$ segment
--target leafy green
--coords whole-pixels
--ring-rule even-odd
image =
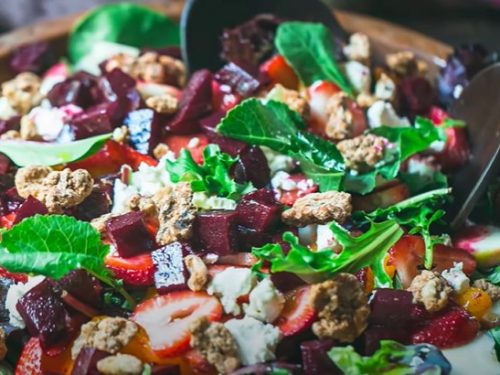
[[[251,183],[240,184],[235,182],[230,175],[230,167],[238,160],[229,155],[221,152],[219,146],[211,144],[206,147],[203,151],[203,164],[199,165],[194,161],[191,154],[187,149],[183,149],[178,158],[174,161],[167,161],[166,167],[172,181],[176,183],[180,181],[190,182],[194,192],[206,192],[210,194],[215,194],[219,196],[237,200],[243,195],[254,189]]]
[[[497,328],[494,328],[489,331],[488,332],[494,341],[494,347],[497,360],[500,362],[500,327],[495,327]]]
[[[147,47],[156,48],[179,44],[180,38],[179,27],[167,17],[146,7],[131,3],[123,2],[124,3],[111,4],[100,6],[91,11],[78,21],[72,30],[69,37],[68,51],[71,62],[76,63],[91,50],[95,43],[101,41],[108,41],[140,48]]]
[[[298,114],[290,109],[284,104],[271,100],[264,104],[257,99],[247,99],[239,105],[231,110],[217,127],[217,132],[228,137],[256,145],[269,147],[275,151],[285,154],[299,161],[305,174],[316,182],[322,191],[333,190],[338,190],[344,173],[343,159],[334,144],[312,134],[306,131],[302,120]]]
[[[284,22],[278,28],[275,43],[279,53],[284,56],[287,61],[293,68],[301,80],[308,86],[319,80],[325,80],[330,81],[336,84],[345,92],[351,95],[353,94],[353,88],[349,82],[342,73],[335,59],[335,54],[333,48],[333,40],[330,32],[323,24],[300,22]]]
[[[489,282],[498,286],[500,286],[500,265],[487,270],[476,271],[474,275],[474,279],[478,279],[483,278],[487,280]]]
[[[426,247],[424,264],[426,268],[432,268],[433,248],[435,244],[444,242],[441,237],[432,236],[430,232],[430,226],[435,222],[444,216],[445,212],[439,208],[446,200],[449,196],[450,190],[445,188],[430,191],[413,197],[386,208],[379,208],[376,210],[368,213],[361,211],[353,213],[352,218],[355,225],[361,225],[387,219],[393,220],[400,225],[408,228],[410,234],[419,234],[423,237]]]
[[[25,219],[21,222],[2,234],[0,258],[0,265],[11,272],[30,273],[38,274],[53,278],[58,279],[73,270],[83,268],[103,282],[115,288],[125,297],[129,297],[119,283],[105,266],[104,257],[109,253],[109,246],[102,243],[100,235],[89,223],[80,221],[70,216],[60,215],[36,215]]]
[[[435,189],[446,188],[448,187],[448,179],[446,175],[439,171],[432,171],[428,174],[418,173],[399,172],[399,179],[409,188],[411,196],[418,194]]]
[[[384,271],[383,262],[387,252],[399,239],[403,235],[403,231],[394,220],[389,220],[379,223],[372,223],[367,231],[358,237],[353,237],[343,228],[334,221],[331,225],[331,229],[335,238],[344,249],[338,254],[329,249],[320,249],[316,251],[312,251],[305,246],[299,244],[298,238],[288,231],[283,236],[283,240],[290,244],[290,250],[286,255],[280,244],[268,244],[262,247],[252,249],[252,254],[259,258],[259,262],[254,266],[254,270],[259,270],[266,261],[270,263],[272,272],[290,272],[295,274],[307,281],[319,281],[341,272],[354,273],[367,266],[371,266],[374,273],[376,285],[380,287],[386,287],[392,284],[391,277]]]
[[[60,164],[68,163],[82,159],[92,155],[101,149],[106,141],[111,138],[111,134],[104,134],[72,142],[64,143],[48,143],[24,141],[0,141],[0,152],[6,154],[17,166],[39,165],[52,166]]]

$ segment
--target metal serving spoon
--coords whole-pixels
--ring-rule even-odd
[[[452,219],[451,225],[454,230],[460,229],[492,179],[500,174],[500,63],[488,67],[477,75],[464,90],[460,97],[452,106],[450,113],[452,117],[466,121],[472,154],[468,164],[455,174],[450,182],[453,189],[454,200],[449,209],[449,214]]]
[[[223,63],[219,56],[221,51],[220,38],[224,29],[230,28],[249,20],[258,14],[267,13],[275,15],[280,18],[322,23],[330,28],[335,36],[339,38],[345,37],[345,33],[328,7],[318,0],[187,0],[181,18],[182,51],[184,60],[190,72],[203,68],[207,68],[213,71],[221,67]]]

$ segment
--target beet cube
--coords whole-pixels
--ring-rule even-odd
[[[181,371],[179,365],[157,365],[159,366],[154,366],[151,370],[151,375],[180,375]]]
[[[2,214],[5,215],[15,211],[19,208],[24,201],[24,199],[18,195],[16,188],[12,187],[2,193],[0,198],[2,207]]]
[[[232,92],[245,97],[249,96],[260,88],[261,82],[249,73],[249,69],[245,69],[238,65],[232,62],[230,62],[220,69],[214,76],[215,80],[222,85],[230,86]]]
[[[84,347],[79,353],[74,363],[72,370],[71,375],[98,375],[102,374],[97,370],[97,363],[102,359],[111,355],[106,352],[93,348],[88,347]]]
[[[16,307],[19,313],[23,319],[29,332],[33,336],[39,336],[42,347],[48,347],[66,336],[66,322],[68,315],[63,303],[59,296],[56,294],[50,281],[46,279],[31,289],[17,302]]]
[[[197,214],[194,224],[194,238],[198,241],[198,245],[204,250],[221,255],[232,253],[237,249],[236,225],[238,214],[234,211],[208,211]]]
[[[21,116],[14,116],[6,120],[0,120],[0,135],[10,130],[19,130]]]
[[[225,112],[220,111],[216,111],[211,114],[203,118],[199,121],[202,130],[208,134],[212,134],[216,135],[215,130],[216,127],[221,121],[224,117],[225,116]],[[221,137],[223,136],[218,136]]]
[[[103,184],[99,187],[94,189],[91,193],[82,203],[75,207],[71,213],[74,216],[78,219],[84,221],[89,221],[107,213],[110,211],[112,202],[111,198],[112,190],[110,191],[107,189],[107,185],[112,189],[112,185]]]
[[[99,105],[88,109],[88,110],[77,115],[72,119],[70,127],[74,140],[82,139],[101,134],[109,133],[113,130],[111,118],[108,111],[111,107]]]
[[[61,288],[79,300],[98,309],[102,304],[101,295],[102,287],[98,280],[89,274],[86,270],[78,269],[70,272],[57,282]]]
[[[12,71],[17,74],[24,72],[32,72],[40,75],[46,69],[50,66],[54,59],[50,49],[49,43],[45,42],[35,42],[37,43],[26,44],[15,49],[9,63],[9,65]]]
[[[271,242],[273,236],[269,233],[257,231],[237,224],[236,229],[236,233],[239,247],[239,251],[250,251],[252,247],[259,247]]]
[[[37,199],[29,195],[28,197],[19,207],[16,211],[15,219],[13,223],[14,225],[20,222],[24,219],[33,216],[37,214],[44,215],[48,213],[47,207],[41,202]]]
[[[181,98],[179,104],[180,109],[172,121],[167,125],[167,129],[174,134],[189,134],[199,131],[199,120],[211,110],[212,104],[212,91],[211,87],[212,73],[205,69],[194,72],[187,86],[184,90]]]
[[[380,340],[393,340],[403,344],[410,344],[410,338],[411,336],[408,329],[393,327],[370,327],[365,331],[363,336],[364,340],[364,347],[365,355],[371,355],[380,348]]]
[[[155,286],[159,294],[164,294],[179,290],[187,289],[187,281],[189,277],[189,273],[184,265],[183,258],[188,250],[180,242],[174,242],[159,249],[152,252],[152,260],[156,267],[154,276]]]
[[[238,215],[238,223],[257,232],[263,232],[272,230],[279,221],[281,213],[281,209],[274,197],[273,192],[267,189],[261,189],[244,196],[238,205],[236,211]]]
[[[410,321],[413,307],[413,298],[412,293],[404,290],[388,289],[377,289],[374,294],[371,300],[371,308],[370,321],[372,324],[390,327],[401,327],[406,325]]]
[[[106,224],[108,238],[115,247],[120,256],[124,258],[132,257],[144,253],[150,252],[156,248],[156,243],[153,237],[148,231],[143,220],[143,216],[141,212],[130,212],[123,215],[109,219]]]
[[[312,340],[310,341],[302,342],[300,346],[302,354],[302,359],[304,375],[341,375],[342,373],[335,365],[328,356],[328,352],[335,344],[333,340]]]
[[[407,77],[402,80],[399,85],[398,96],[401,107],[403,113],[412,117],[418,115],[427,116],[436,99],[436,93],[431,83],[426,78],[417,76],[413,77]]]
[[[129,113],[123,123],[129,128],[130,142],[135,149],[141,153],[146,154],[151,154],[154,148],[157,146],[161,139],[162,130],[161,127],[160,117],[153,109],[141,109]]]
[[[73,104],[83,108],[87,108],[95,103],[98,98],[102,94],[97,87],[97,77],[85,72],[77,72],[71,77],[55,85],[47,95],[48,99],[53,106],[60,107],[69,104]]]
[[[259,147],[252,146],[244,149],[239,156],[239,159],[233,168],[233,173],[235,181],[239,183],[250,182],[257,188],[262,188],[270,183],[270,171],[266,157]]]
[[[136,84],[135,80],[130,76],[117,67],[110,72],[107,72],[104,77],[99,80],[99,87],[107,100],[110,101],[115,101],[119,98],[126,97],[129,91],[135,88]]]

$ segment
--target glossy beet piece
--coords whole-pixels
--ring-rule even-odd
[[[46,206],[41,202],[37,199],[31,196],[29,196],[19,207],[16,211],[16,216],[13,224],[16,224],[20,222],[24,219],[38,214],[44,215],[48,214],[48,210]]]
[[[84,221],[89,221],[110,212],[112,203],[111,199],[113,186],[112,184],[106,184],[102,183],[99,187],[95,188],[91,193],[82,203],[75,207],[73,211],[67,214],[71,214],[78,219]]]
[[[16,304],[17,309],[24,321],[29,332],[33,336],[38,336],[43,347],[48,347],[66,336],[66,321],[68,316],[62,301],[55,292],[49,280],[46,279],[27,292]]]
[[[162,130],[159,116],[153,109],[141,109],[129,113],[123,123],[128,127],[131,145],[138,151],[144,154],[151,154],[155,147],[160,143]]]
[[[187,86],[183,92],[179,104],[179,111],[173,119],[167,126],[167,129],[174,134],[188,134],[200,131],[199,120],[205,115],[210,112],[212,105],[212,92],[211,87],[212,73],[206,69],[197,71],[193,74]]]
[[[102,291],[102,287],[98,280],[92,276],[86,271],[82,269],[74,270],[70,272],[57,282],[59,287],[73,296],[82,302],[96,308],[101,307],[102,303],[101,293]]]
[[[51,53],[49,43],[45,42],[35,42],[37,43],[26,44],[15,49],[9,62],[10,69],[17,74],[24,72],[32,72],[38,74],[43,73],[54,61],[54,57]]]
[[[210,142],[211,143],[216,144],[220,147],[221,151],[228,154],[233,157],[238,157],[242,151],[249,147],[246,143],[226,137],[225,137],[214,132],[206,134]]]
[[[390,327],[404,327],[411,319],[411,315],[413,307],[413,297],[412,293],[404,290],[390,289],[377,289],[373,295],[370,303],[371,309],[370,320],[371,324],[380,325]]]
[[[85,72],[77,72],[76,74],[62,82],[55,85],[47,95],[47,97],[51,104],[58,107],[69,104],[73,104],[83,108],[87,108],[92,105],[95,104],[101,95],[100,91],[97,87],[97,77]]]
[[[130,76],[117,67],[110,72],[107,72],[99,81],[99,88],[104,96],[105,99],[109,101],[115,101],[119,98],[126,97],[129,92],[136,86],[136,81]]]
[[[239,95],[243,97],[248,97],[257,91],[261,86],[261,82],[251,74],[251,69],[245,68],[234,63],[229,63],[219,70],[214,76],[215,80],[222,86],[226,86],[230,88],[231,93]]]
[[[334,364],[329,357],[327,353],[335,344],[333,340],[313,340],[311,341],[302,342],[300,346],[302,354],[302,360],[304,375],[341,375],[342,373]]]
[[[265,189],[260,189],[244,196],[238,205],[236,209],[238,216],[238,223],[241,225],[259,232],[271,231],[279,222],[281,213],[281,209],[278,203],[275,199],[274,194],[271,190]]]
[[[17,210],[21,205],[24,201],[24,199],[18,195],[17,191],[15,187],[12,187],[7,190],[1,194],[0,198],[1,200],[2,214],[5,215],[13,212]]]
[[[151,371],[151,375],[181,375],[181,370],[179,366],[177,365],[160,365],[152,367]]]
[[[21,116],[14,116],[6,120],[0,120],[0,135],[5,133],[10,130],[19,130],[20,124]]]
[[[235,234],[237,218],[238,218],[236,211],[209,211],[199,213],[196,218],[194,224],[194,237],[197,241],[200,248],[209,252],[215,253],[219,255],[229,254],[237,250],[237,239]]]
[[[107,234],[111,242],[116,248],[119,255],[124,258],[132,257],[144,253],[150,252],[156,248],[155,240],[146,228],[141,212],[130,212],[123,215],[109,219],[106,224]]]
[[[72,120],[70,126],[70,132],[72,135],[72,139],[76,140],[91,137],[96,135],[108,133],[113,130],[111,118],[108,112],[109,107],[98,106],[90,108],[86,111],[76,115]]]
[[[428,115],[429,112],[436,99],[436,94],[432,85],[427,79],[417,76],[403,78],[399,85],[398,95],[402,113],[411,117],[419,115],[424,116]]]
[[[221,121],[225,116],[226,113],[222,111],[216,111],[211,114],[207,116],[200,119],[199,123],[201,128],[203,132],[207,134],[207,136],[214,135],[216,135],[215,130],[216,127]],[[221,137],[223,136],[218,136]]]
[[[72,368],[71,375],[98,375],[102,374],[97,370],[97,363],[102,359],[111,355],[106,352],[93,348],[88,348],[86,347],[81,350],[76,359]]]
[[[251,251],[252,247],[259,247],[271,242],[273,236],[269,233],[254,230],[241,225],[236,225],[236,234],[238,241],[239,251]]]
[[[233,168],[233,174],[236,182],[242,183],[247,181],[252,183],[257,188],[262,188],[270,183],[270,171],[266,157],[260,148],[255,146],[251,146],[243,150],[239,156],[239,159]]]
[[[189,273],[184,264],[183,257],[189,253],[189,249],[179,242],[174,242],[159,249],[152,252],[151,256],[156,268],[154,276],[155,286],[159,294],[164,294],[179,290],[187,289],[187,281],[189,277]]]
[[[371,327],[366,330],[363,335],[364,343],[364,347],[365,355],[371,355],[380,348],[380,340],[393,340],[403,344],[407,344],[411,343],[411,338],[410,333],[408,328],[402,328],[386,326],[387,327]]]

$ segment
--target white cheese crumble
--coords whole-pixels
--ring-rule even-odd
[[[371,81],[371,73],[369,67],[366,66],[356,61],[349,61],[344,65],[344,69],[347,78],[358,93],[367,93],[370,91]]]
[[[193,205],[197,208],[203,210],[234,210],[237,205],[237,201],[227,198],[219,197],[212,195],[208,195],[204,192],[195,192],[192,199]]]
[[[292,191],[297,189],[297,183],[293,180],[290,178],[290,174],[286,172],[282,171],[278,171],[272,178],[271,181],[271,185],[272,185],[274,189],[278,189],[284,191]]]
[[[274,351],[282,336],[279,328],[273,326],[269,324],[265,324],[251,317],[246,316],[242,319],[231,319],[224,324],[234,338],[237,344],[239,357],[243,365],[250,365],[270,361],[275,359]]]
[[[194,137],[190,139],[187,145],[187,148],[194,148],[200,145],[200,139],[198,137]]]
[[[302,227],[298,227],[298,235],[300,243],[304,245],[308,246],[316,242],[317,232],[317,225],[313,224]]]
[[[269,168],[270,168],[271,176],[275,175],[279,171],[291,172],[295,168],[296,164],[293,158],[286,155],[281,154],[265,146],[261,146],[261,150],[262,150],[267,160]]]
[[[328,224],[323,224],[325,225],[317,225],[316,244],[318,250],[327,248],[331,248],[335,246],[337,243],[330,228]]]
[[[407,171],[408,173],[421,175],[422,176],[431,176],[436,172],[436,168],[435,168],[431,165],[425,159],[411,158],[408,162]]]
[[[242,268],[230,267],[225,270],[215,275],[207,288],[207,293],[211,295],[216,295],[220,300],[226,314],[240,315],[241,309],[238,303],[237,299],[242,296],[247,295],[255,285],[256,279],[250,268]]]
[[[28,115],[33,121],[35,125],[37,134],[41,136],[44,141],[53,141],[57,139],[61,133],[65,124],[69,121],[73,115],[83,112],[80,107],[73,105],[68,105],[60,108],[52,107],[45,102],[40,106],[33,108]]]
[[[66,80],[66,76],[62,75],[50,75],[45,77],[44,77],[41,83],[40,88],[40,93],[45,96],[50,92],[55,85]]]
[[[0,120],[8,120],[13,117],[18,115],[18,113],[10,104],[6,97],[0,97]]]
[[[271,323],[277,319],[281,312],[284,306],[285,300],[283,296],[275,287],[270,278],[266,278],[259,283],[251,292],[249,296],[249,304],[244,306],[246,315],[265,322]]]
[[[374,91],[374,95],[379,99],[388,101],[392,100],[395,96],[396,92],[396,85],[394,81],[389,77],[387,75],[383,74],[380,79],[376,82]]]
[[[367,111],[367,117],[370,128],[374,128],[379,127],[383,125],[388,126],[399,127],[410,126],[410,123],[408,119],[404,117],[399,117],[395,111],[391,103],[380,100],[374,103]]]
[[[127,185],[119,179],[115,179],[113,193],[113,206],[111,212],[114,214],[118,214],[125,213],[129,211],[128,204],[130,198],[138,193],[138,189],[133,186]]]
[[[453,267],[449,269],[442,272],[442,276],[453,289],[456,293],[460,293],[464,291],[470,287],[470,280],[463,271],[463,263],[461,262],[459,263],[455,262]]]
[[[141,162],[137,171],[131,174],[129,184],[135,187],[141,196],[151,196],[153,195],[162,188],[172,184],[169,173],[166,168],[166,164],[167,160],[175,160],[175,156],[170,152],[160,160],[157,166],[151,166]]]
[[[26,283],[20,283],[14,284],[8,289],[5,302],[5,305],[9,312],[9,324],[15,327],[21,328],[25,328],[25,324],[23,320],[16,307],[17,302],[30,290],[37,285],[42,282],[45,278],[44,276],[33,276],[35,277],[30,277]]]

